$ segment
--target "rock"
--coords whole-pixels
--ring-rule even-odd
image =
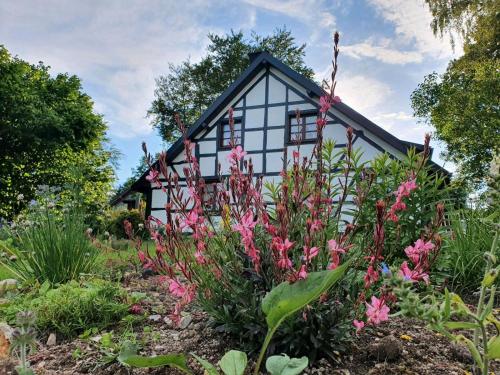
[[[191,315],[187,315],[183,317],[182,318],[180,324],[180,329],[184,329],[188,327],[192,320],[192,319]]]
[[[155,314],[154,315],[150,315],[148,318],[150,321],[157,322],[161,321],[161,315]]]
[[[12,336],[13,329],[6,323],[0,323],[0,358],[5,358],[9,357],[10,351],[10,340]]]
[[[57,341],[55,333],[51,333],[48,338],[46,344],[48,347],[55,346],[57,343]]]
[[[369,356],[373,357],[378,361],[393,361],[397,359],[401,356],[403,348],[402,345],[398,339],[392,335],[390,335],[385,337],[378,342],[374,344],[368,345],[368,352]]]
[[[459,360],[460,362],[467,363],[473,363],[473,358],[469,351],[468,352],[467,348],[462,345],[454,343],[452,343],[451,348],[451,353],[455,359]]]

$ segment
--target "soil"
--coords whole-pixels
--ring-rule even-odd
[[[395,318],[391,321],[360,333],[355,340],[348,354],[339,356],[337,361],[323,359],[304,372],[310,375],[374,375],[397,374],[410,375],[415,374],[444,375],[470,374],[473,362],[467,350],[462,347],[453,345],[445,338],[429,330],[419,321],[402,318]],[[173,301],[155,277],[144,279],[138,276],[127,275],[123,286],[131,292],[135,291],[148,293],[149,300],[144,307],[147,317],[138,326],[134,326],[138,341],[145,342],[140,353],[146,355],[157,355],[171,353],[195,353],[215,364],[231,346],[231,340],[210,328],[207,323],[208,319],[204,313],[192,309],[184,319],[184,328],[176,327],[167,317],[168,310],[173,306]],[[29,358],[32,367],[37,375],[101,374],[105,375],[146,374],[159,374],[182,375],[179,371],[167,367],[151,369],[128,369],[115,362],[105,365],[103,362],[104,354],[98,343],[99,333],[86,339],[79,338],[72,341],[57,342],[53,347],[45,345],[47,337],[38,345],[38,351]],[[0,360],[0,375],[15,374],[14,367],[16,363],[13,359]],[[203,374],[201,366],[190,357],[188,363],[195,374]],[[492,363],[492,370],[500,375],[500,362]],[[143,332],[147,325],[150,332]]]

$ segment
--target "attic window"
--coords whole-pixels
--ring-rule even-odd
[[[224,119],[220,126],[220,139],[219,143],[221,148],[229,148],[231,141],[231,131],[228,119]],[[242,127],[241,118],[235,118],[234,121],[234,133],[233,131],[234,141],[235,145],[241,144],[242,131]]]
[[[310,112],[308,113],[301,113],[299,120],[295,113],[289,115],[289,135],[288,139],[289,143],[311,143],[316,142],[317,138],[317,127],[316,123],[317,117],[317,112]]]

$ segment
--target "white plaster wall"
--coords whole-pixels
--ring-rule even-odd
[[[279,172],[281,172],[283,165],[283,153],[281,152],[269,152],[267,153],[266,154],[266,171],[270,173]]]
[[[198,141],[200,155],[201,154],[210,153],[216,153],[216,151],[217,141],[201,141],[199,143]]]
[[[261,105],[265,103],[265,86],[266,82],[265,78],[263,78],[255,85],[246,96],[246,106],[259,105]]]
[[[268,99],[269,103],[281,103],[286,101],[286,86],[284,85],[273,77],[269,75],[269,86]]]
[[[263,159],[262,154],[249,154],[251,155],[246,155],[246,159],[251,159],[253,164],[254,172],[255,173],[261,173],[263,169],[262,167],[263,165]]]
[[[268,129],[267,132],[267,142],[266,148],[269,149],[273,149],[282,148],[284,144],[285,134],[285,130],[283,129]]]
[[[267,125],[270,126],[283,126],[285,125],[287,121],[287,117],[286,108],[285,106],[279,106],[275,107],[268,107]]]
[[[265,112],[264,108],[258,108],[256,109],[248,109],[246,110],[245,119],[245,128],[256,128],[263,127],[264,125],[264,118]]]
[[[327,124],[324,129],[323,132],[324,139],[330,139],[334,141],[337,145],[340,144],[344,144],[347,142],[346,127],[345,127],[341,124],[336,123],[338,124]]]
[[[200,171],[203,177],[204,176],[213,176],[216,174],[215,171],[215,164],[216,158],[214,157],[200,157],[199,163],[200,167]]]
[[[263,148],[263,144],[264,132],[262,131],[246,131],[244,137],[244,150],[247,151],[255,151],[262,150]]]

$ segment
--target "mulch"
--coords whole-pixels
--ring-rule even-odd
[[[465,348],[451,344],[446,338],[429,330],[419,321],[398,317],[375,328],[366,330],[357,336],[347,354],[340,355],[337,361],[322,359],[304,373],[311,375],[379,375],[394,374],[411,375],[415,374],[446,375],[470,374],[473,363],[470,355]],[[210,328],[207,323],[208,319],[204,313],[195,310],[189,311],[182,328],[176,327],[167,316],[167,312],[173,305],[173,301],[154,276],[146,279],[128,274],[123,285],[130,291],[146,292],[150,299],[144,306],[149,316],[134,329],[139,340],[145,335],[149,335],[140,354],[155,355],[171,353],[195,353],[213,363],[217,362],[227,350],[231,349],[231,340]],[[106,366],[102,362],[103,354],[98,345],[98,337],[59,342],[54,346],[48,347],[41,340],[37,352],[30,356],[30,363],[36,374],[40,375],[99,374],[107,375],[144,374],[165,374],[176,375],[181,373],[171,368],[139,369],[128,369],[115,362]],[[11,359],[0,361],[0,375],[15,374],[14,367],[16,362]],[[201,366],[190,357],[188,362],[195,375],[203,374]],[[494,373],[500,374],[500,362],[492,363]],[[144,333],[143,326],[149,326],[154,333]]]

